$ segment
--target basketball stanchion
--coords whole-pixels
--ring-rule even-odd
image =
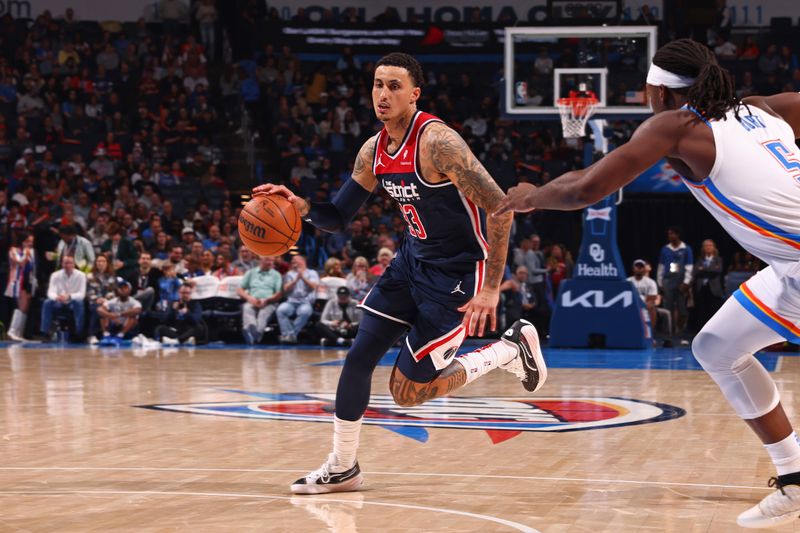
[[[573,278],[562,281],[555,302],[550,327],[550,347],[622,348],[641,349],[652,344],[652,334],[647,311],[633,284],[626,280],[624,267],[617,243],[616,211],[618,194],[614,193],[583,211],[583,236]],[[585,126],[599,104],[595,94],[581,86],[580,91],[570,91],[569,96],[557,101],[564,131],[563,137],[576,139],[586,136]],[[589,165],[595,157],[602,157],[608,146],[596,140],[595,146],[607,146],[601,151],[587,142],[585,165]],[[602,136],[602,122],[592,128],[595,136]]]

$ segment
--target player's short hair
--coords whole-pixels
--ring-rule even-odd
[[[684,89],[670,89],[687,96],[688,104],[708,119],[724,119],[727,112],[734,108],[738,119],[738,108],[741,102],[736,95],[733,81],[728,71],[718,64],[715,54],[705,45],[691,39],[685,38],[670,42],[659,49],[655,54],[652,61],[656,66],[675,74],[695,78],[694,84]]]
[[[422,87],[424,83],[424,75],[423,70],[420,64],[415,58],[408,54],[399,52],[394,52],[384,56],[376,63],[375,68],[382,66],[394,66],[403,68],[407,70],[415,87]]]

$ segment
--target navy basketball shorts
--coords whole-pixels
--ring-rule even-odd
[[[481,261],[469,264],[444,265],[438,266],[421,262],[401,251],[393,260],[379,280],[360,305],[366,311],[376,316],[402,324],[409,328],[409,332],[401,348],[396,364],[406,378],[416,382],[424,383],[435,379],[442,370],[451,364],[458,349],[466,336],[466,330],[461,324],[464,313],[457,310],[474,297],[483,285],[485,262]]]

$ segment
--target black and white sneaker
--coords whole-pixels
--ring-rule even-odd
[[[331,453],[325,463],[318,469],[295,481],[290,488],[293,494],[320,494],[324,493],[357,491],[363,485],[363,478],[357,461],[349,470],[338,466],[335,454]]]
[[[521,381],[526,390],[530,392],[535,392],[540,389],[547,379],[547,369],[540,345],[536,328],[529,322],[525,320],[518,320],[508,329],[504,333],[501,337],[502,341],[517,347],[518,352],[516,357],[504,365],[500,365],[501,368],[515,374]]]

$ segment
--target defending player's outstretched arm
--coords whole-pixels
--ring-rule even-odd
[[[691,129],[697,127],[707,128],[704,124],[690,115],[688,111],[675,111],[658,114],[645,121],[635,132],[629,141],[587,168],[568,172],[539,188],[526,183],[512,188],[498,210],[498,214],[514,211],[524,212],[539,208],[559,210],[576,210],[592,205],[627,184],[664,157],[680,157],[681,145],[691,136]]]
[[[501,189],[474,155],[464,140],[452,129],[441,123],[433,123],[424,130],[420,142],[420,154],[423,161],[428,161],[436,171],[450,179],[454,184],[467,198],[490,214],[495,212],[505,198]],[[509,214],[501,217],[487,217],[487,234],[489,247],[485,281],[485,290],[497,297],[505,266],[512,216]],[[492,329],[496,328],[496,318],[495,309],[497,302],[492,303],[487,300],[486,302],[478,302],[482,308],[466,307],[465,323],[468,324],[469,334],[473,334],[477,324],[479,336],[483,334],[486,316],[484,307],[493,306],[490,316]]]

